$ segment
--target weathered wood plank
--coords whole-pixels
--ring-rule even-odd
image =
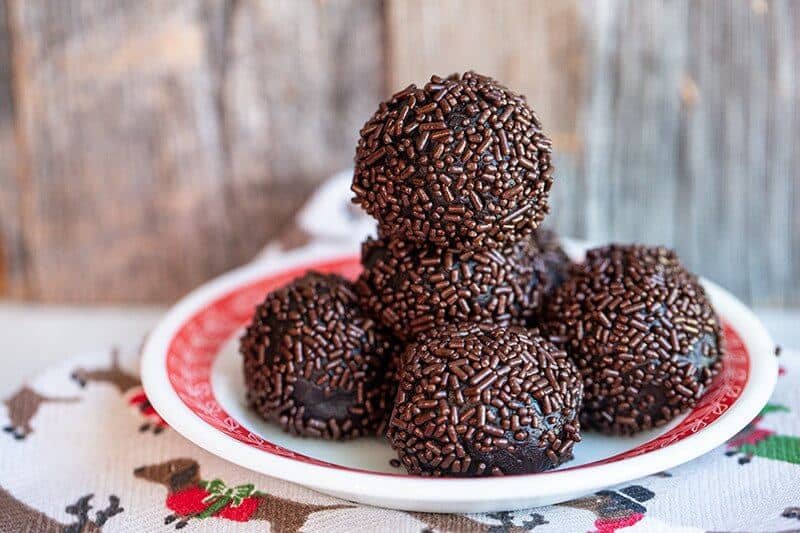
[[[275,196],[274,209],[284,206],[281,215],[284,220],[291,217],[296,206],[319,180],[344,167],[351,165],[359,129],[374,110],[384,90],[383,28],[381,7],[378,1],[298,2],[289,0],[277,2],[239,2],[229,15],[229,38],[222,48],[228,56],[222,61],[224,72],[218,100],[224,111],[222,120],[224,153],[228,161],[227,180],[230,184],[231,204],[238,206],[229,213],[233,222],[229,238],[244,238],[257,227],[261,233],[252,244],[263,245],[264,235],[276,231],[274,217],[264,211],[263,198]]]
[[[23,242],[29,252],[24,296],[45,299],[89,300],[153,297],[153,291],[200,279],[204,272],[219,270],[220,241],[207,235],[225,222],[221,205],[213,201],[221,166],[214,136],[213,107],[208,92],[202,32],[194,12],[179,2],[141,2],[103,6],[93,2],[51,2],[33,3],[10,1],[9,6],[14,38],[16,105],[20,126],[19,141],[29,147],[21,178],[22,202],[28,216],[21,228]]]
[[[396,87],[431,75],[471,68],[491,74],[527,94],[555,141],[557,172],[550,222],[567,234],[601,240],[633,240],[674,245],[691,266],[757,304],[800,305],[800,81],[800,4],[789,0],[749,2],[643,2],[615,0],[600,3],[509,0],[500,4],[471,0],[351,0],[331,2],[278,0],[65,0],[0,0],[0,294],[34,299],[80,301],[166,301],[212,275],[247,259],[289,219],[307,191],[325,175],[351,161],[357,131],[380,99]]]
[[[678,216],[678,247],[697,269],[731,288],[745,298],[761,304],[800,304],[800,264],[796,250],[800,240],[792,227],[800,216],[800,189],[797,185],[800,155],[800,86],[796,78],[800,63],[800,6],[794,2],[777,1],[764,3],[688,3],[689,48],[688,75],[697,85],[697,104],[684,110],[681,120],[685,135],[680,161],[685,173],[680,183],[683,199]]]
[[[800,4],[790,1],[760,2],[639,2],[631,0],[558,4],[556,13],[537,2],[507,2],[489,9],[483,2],[423,1],[407,2],[390,0],[387,13],[392,86],[423,80],[430,71],[444,72],[474,68],[492,74],[525,92],[552,134],[558,156],[551,222],[565,233],[598,241],[640,241],[675,246],[691,267],[725,285],[744,298],[758,304],[800,304],[800,187],[797,171],[800,154],[800,92],[796,78],[800,65]]]
[[[585,109],[587,212],[585,234],[591,238],[662,242],[676,247],[689,265],[750,301],[760,304],[800,304],[800,289],[795,281],[800,277],[796,232],[791,227],[800,216],[800,190],[797,179],[800,91],[795,77],[800,65],[799,5],[792,2],[692,2],[688,0],[668,3],[617,1],[599,6],[594,4],[585,12],[594,36],[592,87]]]
[[[761,300],[774,305],[800,305],[800,76],[800,6],[795,2],[772,3],[772,8],[763,14],[769,27],[766,44],[769,86],[766,92],[766,116],[770,119],[766,131],[767,158],[764,175],[765,206],[749,203],[750,209],[759,213],[765,224],[760,229],[756,224],[751,225],[751,233],[757,233],[753,256],[762,259],[763,263],[749,265],[750,276],[761,281],[754,284],[754,290]]]
[[[18,209],[19,203],[16,175],[17,163],[13,100],[12,55],[12,42],[6,2],[0,2],[0,296],[15,292],[11,282],[24,275],[24,254],[19,237],[20,213]]]
[[[596,45],[593,55],[590,92],[583,110],[583,129],[586,142],[584,177],[586,187],[585,216],[581,221],[583,235],[591,240],[602,242],[614,239],[623,241],[642,240],[674,245],[677,169],[678,117],[681,106],[680,92],[686,55],[686,8],[680,3],[645,2],[619,2],[611,11],[598,4],[591,4],[586,14]]]
[[[8,0],[14,47],[17,129],[17,145],[29,146],[27,161],[15,164],[27,219],[16,230],[27,254],[24,273],[9,271],[10,286],[16,296],[47,300],[88,301],[167,301],[207,278],[248,259],[289,218],[313,184],[351,160],[356,130],[376,101],[382,80],[382,15],[377,1],[353,2],[145,1],[105,2],[82,0],[29,2]]]

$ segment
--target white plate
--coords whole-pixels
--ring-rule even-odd
[[[765,405],[775,385],[778,371],[773,342],[756,316],[729,293],[709,281],[702,281],[726,328],[729,346],[723,370],[694,410],[667,426],[629,438],[604,436],[586,431],[582,442],[574,448],[575,459],[552,472],[495,478],[435,479],[410,476],[388,463],[395,456],[386,442],[377,438],[338,443],[288,436],[246,408],[237,344],[240,331],[266,293],[310,269],[335,272],[354,278],[360,268],[356,255],[343,255],[340,250],[323,249],[293,253],[237,269],[195,290],[172,308],[150,336],[142,360],[142,379],[147,395],[158,412],[176,431],[206,450],[246,468],[356,502],[413,511],[440,512],[473,512],[505,510],[553,504],[674,467],[716,448],[743,428]]]

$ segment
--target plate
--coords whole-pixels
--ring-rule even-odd
[[[412,511],[437,512],[478,512],[507,510],[553,504],[674,467],[706,453],[733,436],[758,414],[772,393],[779,372],[773,343],[762,324],[748,308],[716,284],[701,280],[722,321],[728,342],[722,370],[694,409],[667,426],[630,437],[611,437],[585,431],[583,441],[574,449],[575,459],[554,471],[498,478],[436,479],[411,476],[389,464],[395,455],[384,439],[368,438],[342,443],[294,437],[265,422],[247,408],[237,344],[241,331],[266,293],[313,269],[354,278],[360,271],[358,256],[320,247],[255,263],[231,272],[195,290],[171,309],[150,336],[143,353],[142,374],[144,388],[155,409],[174,429],[200,447],[242,467],[355,502]]]

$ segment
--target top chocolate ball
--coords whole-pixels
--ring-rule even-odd
[[[501,248],[518,241],[536,229],[548,211],[547,199],[552,182],[551,141],[543,132],[540,121],[523,96],[514,93],[489,77],[469,72],[444,79],[434,75],[422,90],[412,84],[385,101],[361,130],[355,158],[356,164],[352,187],[356,202],[378,220],[380,230],[386,237],[456,249]]]

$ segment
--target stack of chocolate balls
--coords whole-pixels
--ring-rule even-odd
[[[371,434],[385,435],[409,473],[430,476],[479,476],[541,472],[570,460],[582,426],[609,433],[629,434],[666,423],[693,406],[720,367],[721,341],[719,323],[696,277],[685,270],[671,250],[633,246],[611,246],[590,251],[582,264],[571,264],[553,233],[538,227],[548,212],[548,195],[552,184],[551,143],[526,99],[485,76],[470,72],[445,78],[434,76],[424,87],[408,86],[383,103],[360,131],[352,189],[355,202],[378,221],[377,237],[362,244],[363,272],[354,283],[334,275],[309,274],[266,296],[241,342],[249,403],[264,417],[294,434],[340,440]]]

